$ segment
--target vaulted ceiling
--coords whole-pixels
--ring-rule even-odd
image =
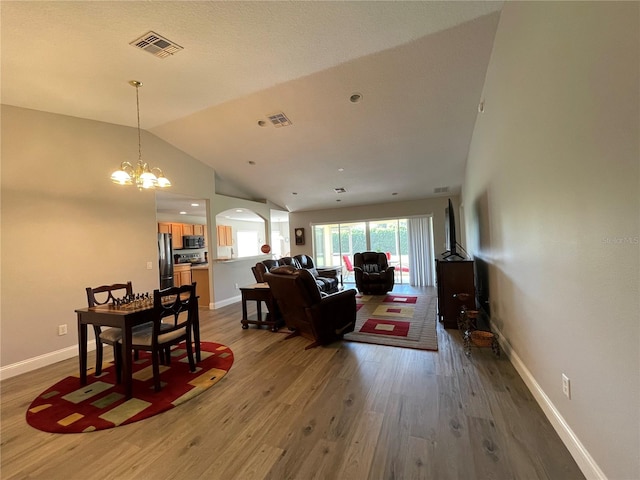
[[[465,164],[502,2],[165,2],[144,1],[124,2],[0,2],[2,32],[2,103],[129,126],[136,126],[135,91],[127,82],[135,79],[145,83],[140,90],[141,127],[216,169],[221,193],[242,192],[251,199],[267,199],[291,211],[380,203],[459,193]],[[129,44],[151,30],[181,47],[163,59]],[[268,117],[283,112],[291,125],[276,127]]]

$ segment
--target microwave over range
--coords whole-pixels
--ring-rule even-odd
[[[204,236],[198,235],[184,235],[183,238],[183,248],[188,249],[204,248],[205,246]]]

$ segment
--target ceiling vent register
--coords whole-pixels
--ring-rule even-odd
[[[292,122],[288,119],[284,113],[275,113],[277,114],[269,115],[268,117],[269,121],[277,128],[284,127],[292,125]]]
[[[183,47],[152,31],[151,30],[137,39],[131,42],[130,45],[148,52],[159,58],[165,58],[183,50]]]
[[[434,193],[445,193],[449,191],[449,187],[438,187],[434,188]]]

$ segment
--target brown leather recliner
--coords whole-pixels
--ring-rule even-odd
[[[356,311],[355,290],[347,290],[330,295],[322,296],[314,278],[308,270],[300,269],[290,266],[283,266],[274,269],[264,274],[265,279],[268,283],[286,324],[293,331],[287,338],[300,335],[313,341],[305,349],[327,344],[340,339],[345,334],[353,331],[355,327]]]
[[[361,293],[368,294],[383,294],[392,290],[394,285],[395,268],[388,265],[388,259],[384,253],[370,252],[355,253],[353,262],[356,286]]]

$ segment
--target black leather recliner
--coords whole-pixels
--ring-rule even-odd
[[[294,257],[283,257],[279,259],[267,259],[257,263],[252,269],[257,282],[261,283],[266,281],[264,277],[265,273],[282,266],[290,266],[294,268],[308,270],[311,274],[319,290],[324,294],[330,294],[338,291],[338,279],[321,276],[315,268],[312,258],[306,255],[298,255]]]
[[[302,254],[293,257],[300,267],[297,268],[302,268],[308,270],[312,275],[317,283],[322,283],[320,290],[325,293],[333,293],[338,291],[338,279],[334,277],[327,277],[318,272],[316,268],[312,257]]]
[[[370,252],[355,253],[353,262],[356,286],[361,293],[368,294],[383,294],[392,290],[394,285],[395,268],[388,265],[388,259],[384,253],[368,251]]]

